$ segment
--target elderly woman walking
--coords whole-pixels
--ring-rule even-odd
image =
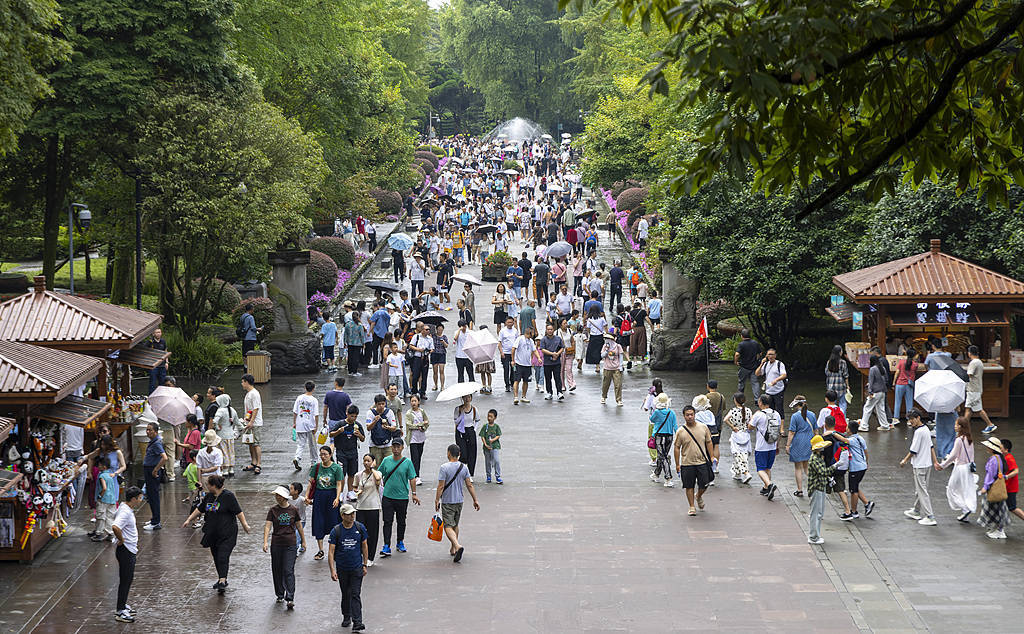
[[[670,400],[666,393],[661,392],[654,401],[654,407],[649,416],[650,424],[652,429],[650,439],[654,441],[656,453],[656,463],[653,471],[650,476],[651,482],[657,482],[660,476],[664,476],[664,487],[673,487],[670,453],[673,445],[673,439],[678,427],[677,418],[673,411],[669,408]]]
[[[977,521],[978,524],[989,529],[986,534],[991,539],[1006,539],[1004,529],[1008,522],[1009,516],[1006,500],[1008,496],[1005,483],[1006,464],[1003,445],[998,438],[991,437],[980,443],[989,450],[991,454],[986,463],[984,481],[978,493],[983,496],[982,510]]]

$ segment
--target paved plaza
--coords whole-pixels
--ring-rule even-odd
[[[931,489],[939,526],[923,527],[902,517],[913,500],[910,471],[895,468],[908,447],[907,428],[866,434],[872,464],[862,487],[878,504],[871,517],[844,523],[826,509],[823,548],[806,544],[807,500],[792,496],[794,472],[782,453],[774,470],[781,490],[773,503],[758,495],[756,484],[742,485],[730,479],[725,454],[717,485],[707,493],[707,509],[691,519],[681,488],[667,489],[648,480],[645,415],[639,408],[653,374],[645,366],[626,373],[623,408],[600,404],[600,381],[591,368],[578,377],[579,388],[563,402],[546,402],[538,392],[528,405],[514,406],[497,379],[495,394],[476,396],[477,409],[497,408],[502,429],[503,486],[485,483],[482,455],[475,476],[482,510],[463,512],[462,535],[467,552],[461,565],[451,563],[446,544],[427,540],[437,470],[454,435],[451,403],[424,403],[432,421],[423,462],[422,506],[409,509],[408,554],[398,553],[370,568],[363,586],[364,618],[371,632],[657,632],[689,630],[738,632],[971,631],[981,628],[1014,631],[1024,620],[1024,609],[1016,579],[1024,549],[1021,525],[1010,525],[1007,540],[991,541],[977,525],[957,523],[945,502],[946,472],[932,474]],[[312,377],[276,377],[261,389],[265,406],[263,474],[242,473],[227,484],[236,494],[255,533],[239,536],[225,596],[209,588],[216,578],[209,553],[199,545],[200,531],[178,528],[188,511],[182,478],[164,489],[164,531],[141,534],[139,562],[129,602],[140,611],[134,625],[113,622],[117,569],[112,546],[88,541],[88,513],[73,516],[73,530],[46,548],[33,564],[0,566],[0,632],[310,632],[341,631],[340,593],[324,561],[313,561],[314,547],[296,563],[297,592],[294,612],[274,602],[269,556],[261,551],[263,522],[276,485],[306,478],[292,471],[291,405],[306,378],[314,380],[321,398],[334,378],[325,373]],[[704,387],[703,373],[660,373],[677,411]],[[346,388],[364,412],[376,391],[376,375],[352,378]],[[786,394],[803,393],[818,404],[824,388],[817,374],[794,379]],[[711,372],[728,395],[736,385],[732,365],[714,365]],[[486,324],[493,284],[477,290],[477,313]],[[1003,420],[996,435],[1024,443],[1013,422]],[[240,401],[238,370],[218,381]],[[609,260],[618,247],[605,246],[602,259]],[[149,518],[148,507],[138,511],[139,526]],[[454,366],[449,362],[447,381],[455,382]]]

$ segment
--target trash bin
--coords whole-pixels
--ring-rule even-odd
[[[271,378],[271,356],[269,352],[261,351],[251,351],[246,354],[245,360],[245,364],[247,372],[252,375],[256,384],[268,383]]]

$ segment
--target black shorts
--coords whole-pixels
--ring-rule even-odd
[[[833,488],[833,492],[838,493],[846,490],[846,482],[847,470],[837,470],[833,472],[833,477],[835,484]]]
[[[713,446],[717,446],[720,444],[721,436],[721,431],[718,425],[713,426],[708,426],[711,436]]]
[[[429,361],[432,365],[441,364],[446,364],[446,353],[430,353]]]
[[[682,465],[680,472],[680,478],[683,489],[691,489],[695,487],[702,490],[707,488],[710,481],[709,472],[709,465],[705,464],[699,465]]]
[[[1017,492],[1008,492],[1006,502],[1008,510],[1011,512],[1017,509]]]
[[[853,471],[849,472],[849,488],[851,494],[858,494],[860,483],[866,473],[866,469],[854,472]]]
[[[355,475],[359,470],[359,457],[358,452],[343,453],[343,450],[336,448],[336,453],[337,461],[342,467],[345,476]]]
[[[329,359],[334,360],[334,346],[323,346],[323,355],[325,359]]]
[[[514,381],[521,381],[525,383],[529,383],[533,374],[533,370],[532,366],[530,366],[515,364],[515,376]]]

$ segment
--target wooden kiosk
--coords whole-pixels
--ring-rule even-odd
[[[832,277],[833,284],[845,294],[846,303],[828,310],[839,321],[853,320],[855,312],[862,316],[862,341],[866,347],[877,346],[894,362],[892,342],[897,344],[909,336],[917,350],[924,352],[924,342],[930,335],[945,338],[948,344],[946,349],[965,366],[967,362],[966,346],[973,344],[979,347],[984,364],[983,405],[990,416],[1005,417],[1009,415],[1009,387],[1011,380],[1024,371],[1024,355],[1010,349],[1010,315],[1024,308],[1024,283],[941,252],[941,240],[931,240],[931,249],[927,252]],[[850,361],[865,375],[869,372],[865,362],[851,355]]]
[[[11,461],[6,451],[0,460],[7,468],[0,471],[0,560],[30,561],[52,538],[62,533],[61,528],[49,526],[51,520],[66,516],[69,509],[67,490],[80,470],[56,457],[55,441],[52,437],[41,439],[30,432],[44,422],[87,427],[110,410],[110,404],[72,394],[98,374],[104,362],[94,357],[16,342],[0,341],[0,417],[0,440],[4,440],[15,424],[19,430],[17,444],[2,442],[19,459]],[[45,508],[36,507],[31,503],[48,495],[50,499]]]

